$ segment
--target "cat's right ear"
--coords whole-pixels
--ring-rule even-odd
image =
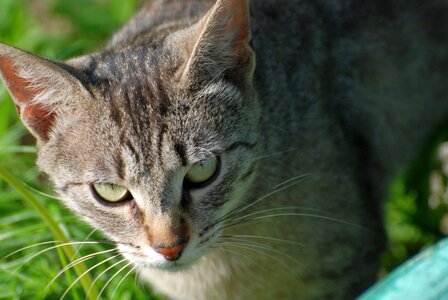
[[[3,80],[14,101],[22,121],[39,142],[46,142],[52,129],[53,129],[58,113],[67,101],[75,96],[86,92],[79,81],[62,67],[62,64],[53,62],[31,54],[10,46],[0,44],[0,76]]]
[[[199,22],[194,25],[183,35],[178,43],[183,46],[184,51],[185,63],[182,69],[182,73],[181,78],[186,81],[192,78],[198,81],[217,78],[221,75],[228,75],[227,77],[238,82],[243,82],[251,78],[255,64],[255,56],[251,44],[250,12],[249,11],[249,0],[217,0],[211,8]]]

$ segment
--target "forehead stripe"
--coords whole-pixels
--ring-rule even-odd
[[[174,147],[176,152],[178,155],[181,161],[183,166],[187,166],[188,165],[188,161],[186,155],[186,148],[184,144],[180,143],[176,143]]]

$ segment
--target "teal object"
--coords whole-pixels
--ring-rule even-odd
[[[448,300],[448,239],[447,237],[404,263],[379,282],[370,288],[356,300]]]

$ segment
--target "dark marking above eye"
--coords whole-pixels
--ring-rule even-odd
[[[121,156],[122,155],[117,155],[116,160],[116,169],[119,177],[123,180],[125,176],[125,168],[123,160]]]
[[[141,163],[140,162],[140,158],[137,151],[136,150],[131,141],[127,140],[127,142],[125,144],[126,146],[129,150],[133,156],[136,161],[137,164]]]
[[[162,145],[164,136],[167,131],[168,127],[168,125],[163,123],[160,128],[160,132],[158,136],[158,146],[157,144],[158,154],[159,158],[161,158],[162,154]]]
[[[120,129],[122,126],[122,119],[119,109],[115,105],[111,103],[110,108],[110,115],[112,119],[117,125]]]
[[[190,106],[186,104],[181,104],[180,107],[180,112],[183,114],[189,113],[187,112],[190,110]]]
[[[165,117],[167,115],[168,111],[168,103],[165,101],[161,101],[159,107],[159,112],[162,117]]]
[[[180,143],[176,143],[174,146],[174,148],[179,157],[181,161],[183,166],[187,166],[188,165],[188,161],[186,155],[186,148],[184,144]]]

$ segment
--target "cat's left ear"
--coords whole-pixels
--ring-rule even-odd
[[[188,58],[183,69],[182,78],[186,79],[193,78],[207,79],[216,78],[220,75],[226,75],[240,81],[242,75],[246,79],[250,79],[252,75],[255,64],[255,57],[254,52],[251,46],[251,35],[249,5],[249,0],[217,0],[207,14],[196,24],[192,26],[184,37],[183,43],[187,53]]]
[[[80,82],[66,70],[62,67],[62,63],[53,62],[4,44],[0,44],[0,76],[3,80],[13,99],[17,108],[20,117],[22,121],[39,142],[46,142],[52,129],[54,127],[57,115],[61,108],[74,97],[85,92]]]

